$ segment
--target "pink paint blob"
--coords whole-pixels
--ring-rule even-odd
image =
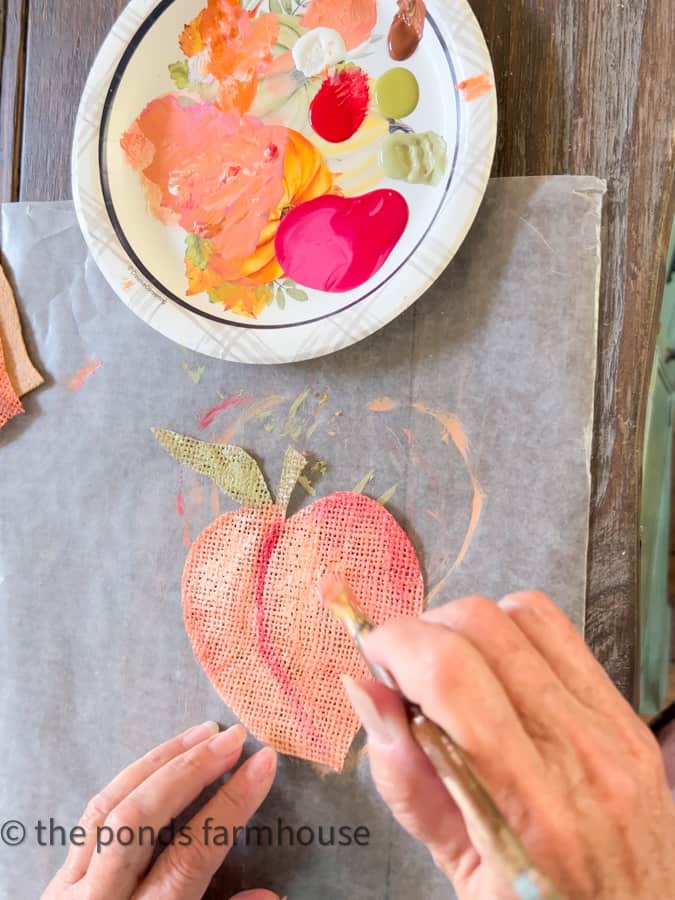
[[[327,77],[310,105],[309,114],[310,122],[315,132],[326,141],[337,143],[347,140],[354,135],[366,118],[370,99],[368,76],[359,67],[349,66]]]
[[[275,243],[277,257],[286,274],[300,285],[327,292],[343,292],[359,287],[374,275],[382,267],[404,232],[409,218],[408,206],[404,197],[395,190],[381,189],[353,198],[326,195],[298,205],[284,217],[277,232]]]

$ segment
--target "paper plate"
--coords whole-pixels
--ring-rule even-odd
[[[286,363],[325,355],[364,339],[399,315],[433,283],[456,253],[475,216],[487,184],[495,145],[497,112],[491,61],[480,29],[466,0],[428,0],[421,44],[409,59],[397,63],[389,56],[387,34],[398,7],[393,0],[306,0],[263,0],[262,8],[245,0],[209,0],[209,14],[197,19],[207,0],[132,0],[111,30],[90,72],[78,113],[73,150],[73,194],[80,224],[94,259],[119,298],[145,322],[182,346],[214,357],[244,363]],[[334,84],[355,75],[370,100],[365,119],[352,137],[337,143],[320,138],[310,125],[310,105],[327,78]],[[379,159],[383,141],[391,134],[408,134],[415,143],[431,131],[445,141],[446,161],[435,185],[386,178]],[[308,29],[302,22],[332,27],[342,35],[347,49],[337,66],[310,77],[295,68],[291,47]],[[387,119],[377,107],[376,79],[396,65],[411,71],[419,84],[419,102],[411,113]],[[387,205],[393,197],[409,214],[399,238]],[[338,216],[327,223],[322,196],[342,195]],[[221,29],[219,44],[209,44],[209,28]],[[307,275],[307,262],[317,260],[319,275]],[[292,231],[290,211],[304,227]],[[350,199],[381,191],[360,204]],[[332,10],[342,10],[340,22],[331,20]]]

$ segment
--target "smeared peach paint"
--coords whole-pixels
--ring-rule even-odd
[[[200,430],[205,430],[213,423],[219,414],[233,407],[249,404],[252,400],[251,396],[240,395],[236,395],[224,399],[224,400],[210,409],[201,416],[199,423]]]
[[[387,412],[397,408],[398,404],[396,401],[388,397],[382,397],[374,400],[369,403],[368,408],[371,412]]]
[[[487,74],[484,73],[462,81],[457,84],[457,88],[460,92],[464,101],[469,102],[476,100],[493,89],[494,85]]]
[[[435,410],[421,403],[414,403],[413,408],[422,413],[430,416],[437,420],[442,427],[442,439],[445,444],[452,440],[467,464],[469,463],[468,454],[468,438],[460,421],[457,417],[441,410]]]
[[[68,388],[72,391],[79,391],[93,374],[101,368],[103,364],[100,360],[95,359],[90,361],[68,379]]]
[[[175,96],[167,95],[149,103],[120,141],[131,165],[143,175],[150,209],[163,221],[176,221],[188,232],[207,238],[214,252],[222,255],[220,277],[235,278],[240,274],[241,260],[251,255],[256,249],[260,235],[283,196],[283,168],[288,132],[285,127],[264,125],[257,120],[221,110],[213,103],[181,104]]]
[[[471,464],[469,440],[464,427],[458,417],[446,411],[432,408],[421,402],[410,404],[412,409],[437,421],[441,427],[441,439],[444,444],[452,443],[460,454],[466,468],[472,491],[471,509],[467,529],[461,546],[457,555],[447,569],[445,575],[428,591],[425,604],[429,605],[444,587],[450,575],[460,567],[464,560],[472,542],[481,516],[485,500],[485,494]],[[406,405],[386,396],[369,402],[368,408],[371,412],[384,413]],[[411,449],[414,441],[411,429],[403,429],[406,440]],[[445,527],[437,514],[430,510],[426,510],[427,514],[436,520],[441,528]],[[401,443],[393,430],[391,433],[397,444]]]
[[[215,442],[221,444],[225,444],[230,443],[235,435],[245,424],[254,419],[260,418],[262,414],[283,404],[289,398],[281,395],[271,395],[254,402],[241,413],[234,422],[230,424],[226,430],[217,438]]]
[[[127,291],[134,287],[134,281],[129,279],[122,281],[121,286],[123,290]]]
[[[415,403],[412,407],[420,412],[433,418],[441,425],[442,431],[441,439],[446,444],[451,441],[457,449],[465,463],[469,476],[472,489],[472,497],[470,518],[464,540],[456,557],[445,577],[439,581],[427,595],[427,604],[431,603],[445,585],[449,577],[462,563],[469,549],[479,522],[484,503],[485,497],[481,484],[473,472],[469,454],[469,442],[468,437],[460,420],[455,416],[445,411],[433,409],[422,403]]]
[[[344,40],[348,51],[367,41],[375,26],[377,19],[377,7],[376,0],[312,0],[310,5],[302,20],[302,27],[307,30],[317,27],[323,26],[332,28],[338,31]]]

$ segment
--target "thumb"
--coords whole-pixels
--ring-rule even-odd
[[[403,704],[395,692],[376,682],[359,681],[343,675],[342,681],[353,707],[361,719],[368,736],[368,752],[372,774],[378,790],[400,824],[410,833],[426,844],[439,868],[452,880],[459,869],[474,868],[479,858],[470,841],[460,812],[424,753],[412,736]]]

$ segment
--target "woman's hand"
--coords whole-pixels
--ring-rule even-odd
[[[153,750],[126,769],[89,803],[80,822],[84,838],[71,848],[65,863],[46,890],[44,900],[199,900],[230,848],[209,840],[204,824],[210,817],[215,828],[225,827],[230,837],[235,827],[243,827],[267,796],[275,776],[276,755],[269,747],[261,750],[240,767],[150,867],[154,849],[152,835],[156,836],[210,784],[234,767],[240,756],[246,736],[246,730],[239,724],[219,734],[217,723],[208,722],[190,730]],[[265,890],[255,890],[236,895],[238,900],[278,900],[277,895]]]
[[[421,620],[397,620],[377,629],[365,640],[368,656],[391,671],[406,696],[415,702],[463,748],[512,827],[517,831],[535,863],[569,900],[629,900],[675,897],[675,809],[667,786],[660,751],[652,735],[620,695],[574,628],[552,601],[536,591],[508,596],[497,605],[481,597],[466,598],[425,613]],[[427,844],[438,866],[451,878],[462,900],[499,900],[513,896],[497,867],[483,859],[480,837],[471,833],[422,751],[412,739],[399,697],[382,685],[345,679],[346,688],[367,730],[371,768],[381,794],[403,826]]]

